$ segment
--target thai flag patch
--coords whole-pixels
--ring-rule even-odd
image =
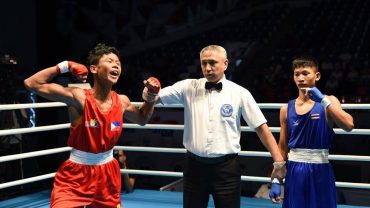
[[[117,122],[112,122],[111,125],[111,131],[119,131],[121,129],[121,125],[120,122],[116,121]]]
[[[320,117],[320,114],[318,113],[313,113],[312,115],[311,113],[311,118],[312,120],[317,119],[321,118]]]

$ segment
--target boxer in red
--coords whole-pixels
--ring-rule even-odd
[[[112,90],[112,86],[116,84],[121,73],[121,64],[118,50],[104,44],[99,44],[89,52],[87,61],[95,82],[91,89],[83,89],[76,87],[64,87],[58,84],[49,82],[57,75],[63,73],[69,73],[86,83],[88,70],[84,65],[70,61],[64,61],[54,66],[41,70],[24,81],[25,87],[30,90],[47,99],[66,103],[70,110],[71,129],[67,144],[72,147],[70,158],[63,163],[59,168],[54,179],[54,185],[51,197],[50,207],[56,208],[77,207],[97,207],[101,208],[116,207],[121,207],[120,193],[121,187],[121,175],[118,162],[113,157],[113,148],[119,138],[122,130],[123,116],[130,121],[143,125],[148,122],[154,109],[154,105],[158,97],[157,95],[161,87],[160,83],[156,78],[152,77],[144,81],[143,104],[139,107],[134,106],[127,96],[118,94]]]

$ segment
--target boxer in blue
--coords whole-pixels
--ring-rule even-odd
[[[332,168],[328,160],[328,154],[334,134],[333,127],[335,125],[346,131],[351,131],[354,127],[352,116],[343,110],[339,101],[335,96],[322,94],[319,89],[315,86],[321,75],[319,70],[317,61],[313,57],[305,56],[294,58],[292,64],[294,81],[298,89],[299,93],[297,98],[289,101],[287,105],[282,106],[280,110],[280,122],[281,128],[280,132],[279,149],[287,161],[287,174],[285,180],[285,191],[283,203],[283,208],[332,208],[336,207],[336,195],[335,180]],[[281,202],[280,195],[281,181],[272,179],[272,187],[269,195],[273,202]]]

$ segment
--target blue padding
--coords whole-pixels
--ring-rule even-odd
[[[123,193],[121,196],[123,208],[138,208],[136,207],[145,208],[182,208],[182,192],[171,192],[165,191],[147,190],[137,189],[132,193],[127,194]],[[0,207],[3,208],[49,208],[50,190],[46,190],[32,194],[22,196],[2,201],[0,201]],[[272,204],[269,200],[246,197],[241,197],[241,207],[246,208],[280,208],[281,205]],[[360,206],[338,205],[338,208],[360,208]],[[211,198],[208,208],[214,208],[213,202]]]

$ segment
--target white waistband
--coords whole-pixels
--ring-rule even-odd
[[[296,149],[290,149],[289,153],[288,154],[288,160],[291,161],[299,162],[312,163],[329,163],[328,156],[329,152],[328,149],[304,149],[298,148]]]
[[[71,160],[71,161],[79,164],[90,165],[101,165],[110,161],[113,159],[113,149],[111,149],[105,152],[95,154],[93,153],[81,151],[73,148],[72,149],[70,153],[70,157],[69,160]]]

